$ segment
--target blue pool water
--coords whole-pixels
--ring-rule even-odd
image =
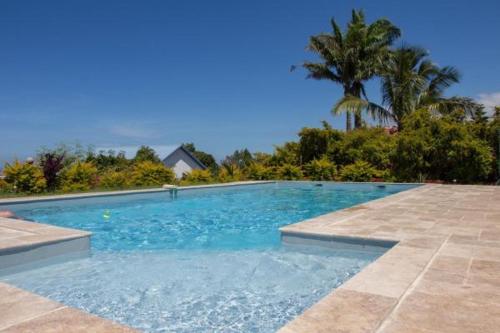
[[[273,332],[381,255],[386,250],[337,250],[307,246],[285,246],[280,243],[279,227],[336,210],[348,207],[414,187],[410,185],[389,185],[382,187],[370,184],[343,184],[325,183],[321,188],[310,182],[299,182],[181,191],[175,200],[167,192],[12,205],[8,207],[24,218],[60,226],[87,230],[93,232],[91,257],[2,276],[2,280],[89,312],[150,332]]]

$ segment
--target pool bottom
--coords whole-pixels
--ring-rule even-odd
[[[88,258],[48,266],[1,277],[1,280],[85,311],[149,332],[273,332],[361,270],[365,266],[379,257],[382,252],[317,248],[312,246],[288,245],[271,249],[231,251],[182,251],[178,250],[115,252],[98,251]]]

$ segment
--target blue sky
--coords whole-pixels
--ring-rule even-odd
[[[61,142],[108,147],[148,144],[157,146],[191,142],[220,158],[236,149],[247,147],[253,151],[272,151],[273,146],[294,138],[302,126],[319,126],[321,120],[329,120],[335,127],[342,128],[345,120],[330,116],[329,110],[342,91],[331,83],[306,80],[304,71],[289,72],[289,67],[313,56],[304,50],[309,36],[329,29],[329,19],[334,16],[343,26],[348,19],[352,8],[364,8],[369,21],[386,16],[402,29],[404,42],[428,48],[435,63],[457,66],[463,75],[462,83],[449,90],[450,95],[458,94],[480,99],[490,104],[500,102],[500,26],[498,22],[500,1],[410,1],[264,1],[127,1],[20,1],[0,2],[0,162],[32,155],[41,145],[50,146]],[[368,85],[369,97],[378,100],[378,84],[374,81]]]

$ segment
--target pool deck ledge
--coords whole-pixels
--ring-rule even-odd
[[[329,238],[354,238],[378,241],[393,241],[398,243],[378,259],[278,331],[280,333],[300,333],[371,332],[382,333],[500,332],[500,187],[485,186],[437,185],[427,185],[281,228],[283,237]]]

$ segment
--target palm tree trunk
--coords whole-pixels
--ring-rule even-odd
[[[344,114],[346,114],[346,131],[351,131],[352,129],[352,123],[351,116],[351,112],[348,111]]]
[[[362,126],[362,118],[360,113],[356,112],[355,114],[354,112],[354,128],[357,129],[361,128]]]

